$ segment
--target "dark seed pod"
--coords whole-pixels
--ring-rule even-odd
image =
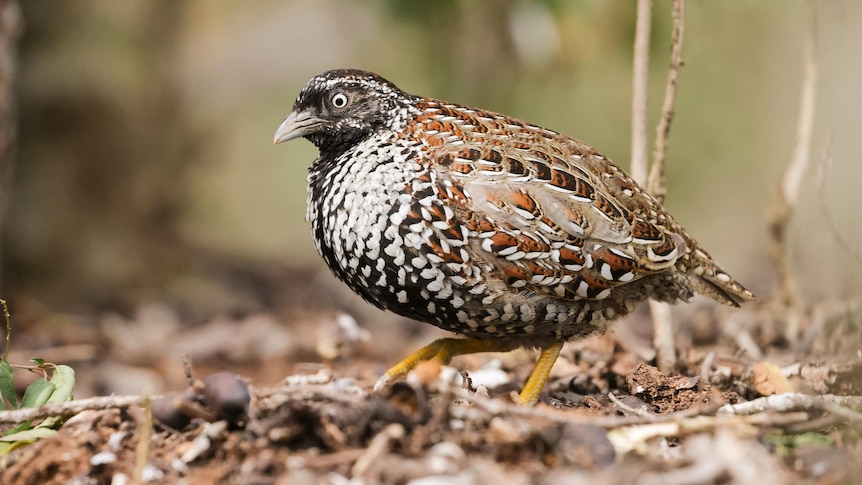
[[[234,374],[223,372],[210,375],[204,380],[203,397],[204,404],[214,412],[217,418],[226,420],[233,426],[239,425],[242,420],[247,416],[250,402],[250,395],[247,385]]]
[[[186,412],[187,407],[186,402],[195,398],[193,390],[189,389],[183,391],[176,391],[167,393],[152,401],[152,414],[157,423],[174,430],[180,430],[184,428],[191,422],[192,416]]]

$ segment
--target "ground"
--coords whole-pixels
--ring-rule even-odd
[[[701,301],[675,310],[677,370],[664,374],[655,369],[649,319],[644,311],[616,324],[609,334],[567,344],[537,407],[528,409],[513,404],[513,396],[528,375],[535,351],[457,357],[448,367],[429,362],[381,393],[371,392],[374,381],[388,366],[441,333],[428,326],[380,314],[360,315],[361,326],[348,313],[328,311],[325,305],[293,305],[278,311],[253,311],[240,315],[221,314],[189,324],[167,303],[145,304],[127,316],[102,312],[95,316],[44,313],[27,307],[14,314],[13,364],[35,355],[76,369],[78,401],[134,395],[133,402],[107,402],[71,417],[56,435],[19,448],[1,458],[0,484],[56,484],[145,483],[328,484],[363,483],[461,484],[606,483],[852,483],[862,470],[859,435],[862,386],[858,301],[821,304],[805,319],[809,334],[792,346],[781,337],[781,319],[768,303],[755,303],[741,310],[723,309]]]

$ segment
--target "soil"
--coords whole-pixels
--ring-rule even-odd
[[[527,377],[535,351],[460,356],[447,366],[432,362],[420,366],[406,379],[375,393],[371,387],[385,368],[442,333],[430,327],[362,308],[355,315],[327,310],[324,305],[292,303],[286,307],[237,315],[221,314],[190,324],[168,303],[146,304],[125,317],[116,314],[62,315],[22,310],[12,321],[26,323],[14,334],[12,363],[37,355],[75,368],[77,378],[76,399],[132,393],[150,397],[143,404],[84,411],[70,418],[54,436],[14,450],[0,461],[0,484],[234,483],[239,484],[362,484],[723,483],[852,483],[860,473],[860,373],[858,311],[822,324],[816,335],[792,346],[781,338],[780,321],[767,304],[753,304],[741,310],[724,310],[702,302],[675,309],[677,368],[665,374],[654,367],[649,317],[641,312],[616,325],[610,333],[566,345],[536,408],[514,405],[515,394]],[[775,391],[773,395],[847,395],[841,405],[797,405],[729,415],[727,406],[756,401]]]

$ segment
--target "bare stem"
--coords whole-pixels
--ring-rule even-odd
[[[656,366],[663,374],[668,375],[672,372],[676,366],[676,357],[674,345],[672,316],[669,303],[659,301],[650,299],[649,303],[653,324],[653,342],[656,352]]]
[[[649,10],[638,2],[638,15],[635,48],[634,96],[633,105],[632,175],[638,183],[645,187],[660,203],[666,191],[664,177],[668,140],[674,109],[679,72],[683,64],[682,57],[684,14],[684,0],[674,0],[672,12],[673,20],[670,68],[668,76],[661,116],[657,129],[655,150],[653,163],[647,180],[646,159],[646,73],[638,70],[639,61],[646,64],[648,57],[648,29],[645,41],[646,45],[640,44],[642,32],[642,23],[649,22]],[[676,365],[671,314],[669,304],[652,300],[649,303],[652,317],[654,333],[653,344],[656,351],[656,363],[659,370],[665,374],[671,373]],[[638,104],[638,89],[643,89],[643,106]],[[643,132],[643,139],[635,138]]]
[[[144,469],[149,461],[150,447],[153,431],[153,422],[151,401],[147,396],[143,396],[140,403],[143,412],[138,424],[138,442],[136,446],[136,455],[135,466],[132,479],[133,485],[139,485],[144,482],[142,478]]]
[[[648,159],[647,132],[647,117],[648,83],[650,37],[651,25],[652,0],[638,0],[637,7],[637,16],[634,46],[633,77],[632,106],[632,129],[630,171],[633,178],[642,185],[646,182]]]
[[[680,71],[684,63],[682,57],[685,11],[685,0],[674,0],[672,9],[673,23],[671,41],[671,55],[669,69],[661,115],[656,130],[656,140],[653,161],[646,187],[648,192],[661,203],[666,192],[665,179],[665,167],[667,155],[669,134],[674,114],[674,108],[676,97],[677,87]]]
[[[49,403],[37,408],[25,408],[14,410],[0,411],[0,423],[19,423],[52,416],[70,416],[86,410],[122,409],[143,404],[144,396],[107,396],[56,403]]]
[[[804,46],[804,71],[800,99],[800,108],[797,123],[796,141],[791,162],[788,167],[781,184],[777,187],[769,213],[768,229],[771,241],[772,257],[776,265],[781,285],[781,294],[780,301],[786,313],[785,336],[790,342],[796,342],[799,335],[799,324],[802,312],[796,285],[791,273],[788,253],[787,230],[797,202],[803,176],[810,162],[810,156],[816,97],[817,77],[816,38],[817,34],[818,0],[808,0],[809,11],[808,26]]]

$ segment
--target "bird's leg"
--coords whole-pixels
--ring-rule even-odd
[[[560,353],[563,346],[563,342],[558,342],[542,350],[540,355],[524,387],[519,395],[521,404],[528,406],[532,406],[537,403],[540,394],[548,378],[550,372]]]
[[[402,378],[421,362],[429,360],[437,360],[444,364],[448,364],[454,356],[466,354],[485,352],[499,352],[512,350],[512,348],[490,340],[483,340],[456,338],[441,338],[420,349],[387,371],[375,384],[374,391],[378,391],[394,380]]]

